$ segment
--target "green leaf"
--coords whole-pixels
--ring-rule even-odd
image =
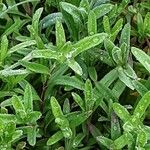
[[[27,119],[29,123],[34,124],[36,124],[36,121],[41,118],[42,115],[41,112],[37,111],[33,111],[29,113],[28,114]]]
[[[123,19],[122,18],[118,20],[113,27],[111,31],[111,38],[110,36],[111,41],[115,41],[116,37],[121,30],[123,25]]]
[[[57,22],[57,21],[62,22],[63,21],[63,17],[61,12],[55,12],[57,13],[53,13],[46,16],[40,21],[40,25],[42,26],[42,29],[44,29],[51,26]]]
[[[74,148],[78,147],[82,140],[84,139],[85,135],[82,133],[78,133],[80,134],[77,134],[73,141],[73,148]]]
[[[135,72],[132,67],[131,67],[128,63],[125,67],[124,71],[126,75],[132,79],[136,79],[134,80],[138,79],[138,78]]]
[[[138,11],[136,18],[137,18],[137,22],[138,32],[142,37],[144,33],[144,27],[143,29],[144,24],[142,16]]]
[[[52,145],[59,141],[63,138],[63,135],[61,131],[59,131],[57,132],[48,139],[47,144],[48,145]]]
[[[105,86],[106,85],[101,83],[101,82],[97,83],[96,84],[97,92],[99,96],[103,96],[107,101],[112,100],[114,101],[112,102],[116,102],[117,100],[117,99],[113,93],[112,94],[112,90],[111,90]]]
[[[31,87],[28,83],[25,88],[24,95],[24,106],[26,111],[28,112],[33,111],[33,99]]]
[[[34,40],[29,40],[31,41],[26,41],[16,45],[9,49],[11,50],[8,51],[8,55],[9,54],[19,51],[19,50],[24,48],[27,47],[31,46],[36,44],[36,41]]]
[[[117,69],[119,78],[123,83],[131,89],[134,90],[134,87],[132,81],[126,74],[123,68],[122,67],[118,67]]]
[[[108,16],[104,16],[103,19],[103,23],[104,31],[108,34],[112,33],[111,32],[110,26],[109,17]]]
[[[39,31],[39,20],[43,10],[43,8],[38,8],[40,9],[36,10],[35,14],[33,16],[32,22],[32,26],[36,33],[37,35]]]
[[[89,35],[93,35],[97,33],[97,21],[94,11],[91,10],[88,16],[88,24],[87,22],[88,29],[88,33]]]
[[[78,40],[79,36],[79,26],[80,26],[82,21],[81,20],[81,14],[78,8],[75,6],[69,3],[64,2],[60,2],[60,5],[63,16],[68,27],[68,29],[69,29],[73,39],[76,41]]]
[[[122,106],[118,103],[114,103],[113,106],[113,108],[115,112],[120,118],[123,122],[125,122],[129,120],[130,119],[130,115],[126,108]]]
[[[86,120],[87,120],[89,116],[90,116],[92,112],[91,111],[83,112],[74,111],[73,113],[67,114],[65,115],[67,118],[69,122],[71,128],[73,128],[80,125],[81,124]]]
[[[56,118],[55,121],[58,125],[62,132],[65,138],[69,138],[69,140],[72,136],[72,132],[70,128],[69,122],[67,118],[63,116]]]
[[[133,80],[132,82],[135,88],[141,96],[144,96],[148,91],[148,89],[141,83],[137,80]]]
[[[107,138],[103,136],[99,136],[96,138],[98,142],[99,142],[103,145],[109,149],[110,149],[112,144],[113,144],[113,141],[112,140]]]
[[[114,149],[121,149],[128,144],[128,140],[126,134],[123,134],[123,135],[119,137],[119,138],[115,140],[113,145]]]
[[[69,86],[82,90],[84,89],[84,83],[76,77],[74,76],[71,77],[67,76],[62,76],[58,78],[53,82],[57,85],[64,85]]]
[[[34,146],[36,143],[37,127],[35,126],[31,126],[27,128],[27,140],[31,146]]]
[[[85,105],[86,111],[92,110],[93,106],[94,106],[94,102],[95,102],[93,98],[93,90],[91,81],[88,79],[87,79],[85,83],[84,96],[85,94]]]
[[[58,48],[62,47],[65,43],[66,41],[65,34],[62,23],[58,21],[56,23],[55,29],[56,27],[56,44]]]
[[[14,95],[12,98],[12,104],[16,112],[20,111],[20,110],[25,112],[25,108],[22,101],[21,100],[18,96]]]
[[[97,81],[97,77],[98,79],[97,74],[95,67],[89,67],[88,70],[90,78],[94,81]]]
[[[12,114],[0,114],[0,119],[4,121],[3,122],[7,123],[11,121],[15,121],[14,122],[16,121],[16,116]]]
[[[121,49],[115,46],[112,50],[112,55],[113,59],[116,63],[118,65],[122,65],[123,63],[123,61]]]
[[[72,70],[76,71],[74,72],[81,76],[83,73],[82,69],[78,63],[74,60],[70,60],[68,61],[68,65]]]
[[[11,69],[8,70],[6,69],[2,70],[1,69],[0,74],[1,76],[5,76],[5,77],[17,75],[24,75],[30,73],[30,72],[24,69],[11,70]]]
[[[139,130],[138,133],[137,138],[137,142],[136,140],[137,144],[138,145],[142,147],[144,147],[147,142],[148,139],[146,131],[142,130]]]
[[[140,63],[150,72],[150,56],[149,56],[143,51],[135,47],[132,47],[131,50],[133,54]]]
[[[90,5],[88,0],[81,0],[79,7],[82,8],[83,8],[87,11],[85,12],[89,12],[90,8]]]
[[[80,107],[83,111],[85,110],[85,106],[84,102],[80,96],[76,93],[73,92],[72,94],[73,98],[75,101]]]
[[[127,61],[129,56],[130,42],[130,37],[131,25],[128,23],[127,23],[122,30],[120,40],[120,46],[124,43],[125,43],[127,44],[127,48],[126,55],[124,55],[125,57],[124,58],[126,63]]]
[[[150,22],[150,12],[148,12],[145,17],[144,22],[144,33],[146,33],[150,34],[150,28],[149,30]]]
[[[70,105],[69,99],[65,99],[64,103],[63,104],[63,113],[66,114],[70,113],[70,108],[71,110]]]
[[[51,97],[50,102],[53,114],[55,117],[55,118],[59,118],[59,117],[63,116],[63,113],[59,104],[55,97]]]
[[[8,40],[6,35],[4,35],[1,40],[0,54],[0,62],[2,63],[5,58],[7,57],[8,45]]]
[[[44,74],[48,74],[48,76],[50,72],[48,67],[45,66],[41,64],[32,62],[22,61],[22,60],[18,62],[23,66],[27,68],[25,69],[27,69],[34,72]]]
[[[33,50],[31,54],[31,57],[34,58],[39,58],[52,59],[57,59],[55,60],[59,59],[60,53],[55,51],[49,50]]]
[[[111,119],[111,139],[115,140],[116,139],[120,136],[121,136],[121,132],[120,123],[118,118],[114,112],[112,110]]]
[[[110,4],[101,4],[101,5],[94,8],[93,10],[96,16],[96,18],[99,18],[103,16],[111,11],[114,5]]]
[[[74,57],[83,52],[84,51],[85,51],[98,45],[104,41],[104,40],[107,36],[107,34],[105,33],[99,33],[92,36],[89,36],[82,39],[73,45],[74,50],[73,53]]]
[[[133,115],[137,116],[137,118],[141,118],[144,114],[146,110],[150,104],[150,91],[148,91],[142,98],[142,100],[141,98],[137,105],[134,111]]]

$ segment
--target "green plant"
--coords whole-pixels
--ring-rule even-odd
[[[150,130],[149,126],[150,112],[149,106],[150,102],[150,32],[150,9],[148,0],[141,1],[133,0],[123,0],[119,1],[111,0],[49,0],[42,1],[36,0],[0,0],[0,81],[1,85],[0,90],[0,148],[3,150],[19,149],[66,150],[75,150],[110,149],[114,150],[127,149],[132,150],[136,149],[145,150],[150,150]]]

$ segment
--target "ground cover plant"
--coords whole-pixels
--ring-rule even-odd
[[[0,150],[87,150],[150,150],[150,49],[150,0],[0,0],[0,104]]]

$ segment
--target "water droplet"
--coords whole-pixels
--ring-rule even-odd
[[[99,40],[99,38],[94,38],[93,41],[95,43],[97,43]]]

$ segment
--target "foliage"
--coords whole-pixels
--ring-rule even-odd
[[[118,1],[112,0],[49,0],[42,1],[38,0],[0,0],[0,80],[1,84],[0,91],[0,150],[40,149],[45,150],[76,150],[109,149],[114,150],[127,149],[132,150],[136,149],[143,150],[150,150],[150,111],[149,107],[150,103],[150,0],[139,1],[135,0],[122,0]]]

